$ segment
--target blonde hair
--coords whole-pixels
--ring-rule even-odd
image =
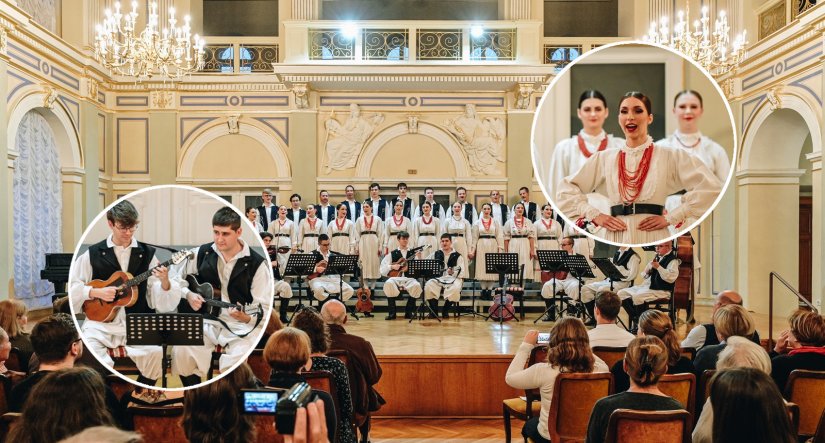
[[[310,351],[310,341],[308,336],[305,332],[293,327],[286,327],[276,332],[267,340],[263,353],[263,357],[275,371],[296,372],[309,361]]]
[[[565,369],[571,372],[581,372],[588,373],[593,371],[595,360],[590,347],[587,330],[582,322],[578,318],[567,317],[556,322],[551,331],[547,355],[549,364],[560,369]]]
[[[772,369],[771,360],[767,352],[760,346],[745,337],[733,336],[726,341],[726,347],[719,353],[716,369],[720,370],[741,367],[748,367],[758,369],[770,375]]]
[[[668,354],[667,364],[672,366],[677,364],[681,356],[681,345],[676,334],[669,316],[663,312],[656,310],[649,310],[642,313],[639,318],[639,329],[647,336],[653,336],[659,338],[663,343]]]
[[[811,311],[801,310],[797,310],[790,316],[789,321],[791,330],[794,336],[799,343],[804,345],[820,347],[825,346],[825,318],[817,313]]]
[[[631,380],[638,386],[643,387],[654,385],[658,382],[660,377],[667,371],[668,359],[668,353],[665,345],[658,337],[652,336],[646,336],[633,339],[627,346],[624,362],[626,367],[626,371]]]
[[[4,300],[0,302],[0,325],[7,333],[10,338],[15,338],[23,332],[18,320],[18,307],[13,300]]]
[[[744,307],[737,305],[727,305],[719,308],[713,317],[713,323],[721,340],[726,340],[730,337],[735,336],[747,337],[752,335],[756,329],[751,315]]]

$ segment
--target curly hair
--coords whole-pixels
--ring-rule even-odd
[[[241,389],[258,387],[258,383],[251,369],[247,364],[243,363],[230,373],[211,383],[186,391],[184,395],[184,405],[181,425],[188,440],[192,442],[205,443],[238,443],[256,440],[256,416],[243,414],[241,407],[239,395]]]
[[[668,359],[668,354],[666,346],[662,340],[655,336],[646,336],[633,339],[628,345],[624,360],[627,374],[634,383],[640,387],[644,387],[656,384],[661,376],[667,371]]]
[[[587,331],[580,319],[567,317],[560,320],[554,325],[551,331],[547,357],[549,365],[571,372],[592,372],[595,360],[590,347]]]
[[[331,337],[328,327],[319,313],[313,309],[302,309],[293,319],[292,326],[303,331],[309,336],[311,352],[325,354],[331,345]]]

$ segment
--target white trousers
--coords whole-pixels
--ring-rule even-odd
[[[203,380],[210,368],[212,355],[216,345],[221,345],[224,351],[219,360],[219,372],[225,372],[234,366],[237,362],[246,357],[247,353],[256,346],[260,333],[260,325],[248,335],[242,338],[235,335],[219,324],[209,321],[204,323],[204,346],[173,346],[172,373],[181,376],[198,375]]]
[[[420,283],[415,279],[407,277],[390,277],[385,282],[383,286],[383,291],[387,297],[396,298],[400,295],[401,288],[407,289],[406,290],[412,298],[419,298],[422,293],[422,289]]]
[[[610,281],[608,280],[599,281],[590,283],[583,286],[581,290],[581,301],[585,303],[593,301],[598,294],[610,290]],[[628,287],[631,283],[629,282],[618,281],[613,283],[613,288],[615,292]]]
[[[336,276],[320,276],[310,281],[309,284],[315,298],[320,301],[324,301],[328,298],[327,294],[338,294],[343,287],[343,293],[340,300],[344,301],[349,300],[354,294],[354,290],[348,283],[344,282],[342,286],[340,286],[340,277]]]
[[[620,290],[617,294],[619,295],[620,299],[624,300],[632,297],[633,303],[635,305],[640,305],[647,302],[663,298],[670,299],[670,291],[660,290],[651,290],[649,286],[644,285],[640,286],[636,286]]]
[[[424,290],[425,294],[425,299],[429,300],[432,299],[438,299],[441,294],[442,287],[444,289],[443,296],[445,299],[451,302],[456,302],[460,301],[460,295],[463,284],[463,279],[457,279],[451,283],[446,285],[440,282],[436,279],[431,279],[426,282]]]
[[[281,280],[274,280],[274,290],[276,297],[283,299],[288,299],[293,297],[292,290],[290,284],[285,281]]]
[[[553,291],[553,283],[555,280],[555,289],[557,292],[561,290],[572,299],[577,300],[579,295],[579,282],[575,279],[566,279],[564,280],[550,279],[542,286],[541,296],[546,299],[552,298],[554,296]]]
[[[97,358],[101,363],[110,368],[113,368],[114,362],[107,352],[107,348],[116,348],[120,346],[125,346],[128,356],[136,365],[139,372],[145,377],[155,380],[161,378],[162,350],[161,346],[126,346],[126,341],[125,330],[122,335],[109,333],[95,328],[87,328],[83,327],[83,338],[84,344]]]

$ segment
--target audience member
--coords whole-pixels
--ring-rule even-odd
[[[687,336],[681,343],[681,347],[686,348],[693,348],[697,351],[705,346],[719,344],[719,340],[716,333],[713,323],[709,323],[696,326],[690,330]],[[741,295],[734,291],[730,290],[726,290],[717,294],[715,303],[713,306],[712,317],[720,307],[733,304],[742,306],[743,301]],[[761,344],[758,332],[755,331],[752,337],[752,341],[757,344]]]
[[[623,364],[624,373],[630,378],[630,388],[625,392],[621,392],[601,399],[597,401],[590,416],[587,433],[586,443],[600,443],[604,441],[610,416],[616,409],[628,409],[650,411],[675,410],[684,409],[683,405],[660,391],[657,384],[661,376],[665,373],[668,366],[669,354],[668,347],[656,336],[641,336],[632,340],[628,346]]]
[[[747,367],[757,369],[767,374],[771,373],[771,360],[766,351],[760,346],[743,337],[733,336],[728,339],[725,348],[720,352],[716,367],[718,372],[726,369]],[[692,434],[692,443],[713,443],[713,407],[709,397],[705,402]]]
[[[105,385],[100,375],[91,368],[79,368],[59,369],[49,373],[31,390],[31,396],[39,400],[25,403],[19,423],[10,432],[8,441],[18,443],[51,443],[76,434],[87,428],[97,426],[114,426],[114,421],[107,409],[104,394]]]
[[[370,413],[378,410],[386,402],[374,388],[382,376],[382,369],[370,342],[358,336],[347,333],[344,327],[348,318],[345,306],[339,300],[329,300],[321,309],[321,314],[330,331],[331,341],[330,348],[334,350],[347,350],[349,361],[348,366],[350,370],[349,376],[353,407],[356,423],[359,427],[362,443],[368,441],[370,426]]]
[[[291,327],[286,327],[274,333],[268,340],[264,349],[263,356],[273,370],[268,386],[285,389],[290,389],[294,384],[305,381],[298,371],[312,369],[312,361],[310,357],[310,340],[308,335],[299,329]],[[335,435],[337,431],[337,420],[333,398],[326,392],[313,389],[313,394],[323,402],[329,441],[335,442]]]
[[[353,406],[350,387],[349,375],[345,364],[339,359],[325,355],[329,350],[331,339],[329,329],[320,315],[312,308],[302,309],[294,318],[292,326],[307,333],[310,340],[312,370],[319,371],[327,371],[332,374],[335,382],[340,411],[339,442],[344,443],[355,443],[355,436],[353,426]]]
[[[621,307],[621,300],[615,292],[605,291],[597,295],[595,299],[595,304],[594,313],[596,320],[596,327],[588,331],[591,347],[601,346],[612,347],[626,347],[629,342],[634,339],[633,334],[618,326],[616,323]]]
[[[256,416],[243,413],[240,395],[241,389],[252,389],[259,388],[261,384],[255,377],[251,369],[246,363],[242,363],[231,372],[213,382],[186,391],[184,395],[183,414],[181,425],[188,440],[193,443],[239,443],[255,441],[256,435]]]
[[[4,300],[0,302],[0,327],[6,331],[9,337],[12,347],[17,348],[19,352],[19,357],[20,369],[23,373],[28,372],[28,363],[33,351],[29,335],[24,330],[24,323],[28,322],[27,314],[28,310],[25,304],[18,300]]]
[[[279,316],[271,315],[270,316],[269,320],[259,341],[255,348],[256,349],[263,349],[267,341],[272,334],[284,328],[284,324],[282,322],[278,317]]]
[[[5,363],[9,357],[12,346],[8,335],[4,329],[0,328],[0,375],[6,376],[12,380],[12,383],[16,383],[23,379],[26,375],[25,373],[7,369]]]
[[[710,382],[710,400],[713,406],[713,442],[783,443],[796,443],[796,437],[782,396],[770,377],[761,370],[753,368],[733,368],[718,372]]]
[[[772,354],[772,370],[771,374],[780,392],[784,392],[791,372],[796,369],[825,371],[825,317],[812,311],[798,310],[789,317],[790,329],[782,332],[777,341]]]
[[[110,426],[96,426],[87,429],[73,436],[60,441],[59,443],[144,443],[143,437],[138,433],[126,431]]]
[[[551,404],[555,379],[561,372],[586,373],[608,371],[607,365],[591,352],[586,328],[578,318],[567,317],[558,321],[552,328],[548,345],[547,361],[524,368],[532,350],[537,344],[538,331],[532,330],[528,331],[507,371],[505,380],[508,385],[517,389],[540,389],[541,409],[539,417],[533,417],[524,424],[522,435],[538,443],[549,443],[548,426],[548,416]]]
[[[328,433],[326,425],[324,410],[324,401],[319,399],[308,404],[306,408],[298,408],[296,412],[294,435],[284,435],[284,443],[329,443]]]
[[[665,346],[667,353],[667,363],[666,374],[693,373],[693,365],[690,359],[681,355],[681,348],[675,331],[668,315],[658,310],[646,310],[639,318],[638,337],[652,336],[660,339]],[[615,392],[621,392],[630,389],[630,380],[624,368],[624,361],[618,361],[611,370],[614,378]]]
[[[734,336],[750,337],[754,333],[755,329],[754,323],[751,314],[741,306],[737,305],[728,305],[719,308],[714,315],[713,321],[720,344],[716,345],[709,345],[704,347],[697,353],[693,363],[695,372],[698,379],[705,370],[715,369],[718,355],[724,348],[728,338]]]

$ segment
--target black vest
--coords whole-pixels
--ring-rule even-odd
[[[386,220],[386,200],[380,197],[378,204],[378,208],[376,208],[372,199],[367,200],[364,204],[369,204],[373,210],[373,214],[377,215],[382,220]]]
[[[472,224],[474,222],[473,217],[473,208],[472,204],[468,203],[464,204],[463,212],[463,216],[466,220]]]
[[[536,222],[537,210],[537,206],[535,202],[529,202],[525,205],[526,213],[526,217],[534,223]]]
[[[697,349],[707,346],[716,345],[720,344],[718,337],[716,334],[716,330],[714,325],[711,323],[702,325],[700,326],[706,328],[706,335],[704,343]],[[752,335],[747,338],[756,344],[761,344],[760,338],[758,333],[756,330]]]
[[[626,269],[630,259],[637,253],[631,248],[622,253],[618,249],[613,259],[613,264],[618,267],[620,266]]]
[[[394,263],[401,259],[402,258],[400,249],[396,249],[391,252],[391,262]],[[415,255],[416,254],[411,254],[411,249],[408,249],[405,259],[412,259]]]
[[[431,216],[433,216],[440,219],[443,216],[440,212],[440,206],[437,202],[433,201],[432,203],[431,201]],[[420,211],[422,216],[424,215],[423,210]]]
[[[402,213],[404,217],[406,217],[412,221],[412,199],[408,197],[403,201],[403,209]],[[395,211],[394,208],[396,202],[401,200],[397,197],[395,197],[392,202],[392,212],[394,216]]]
[[[502,225],[507,222],[508,218],[508,213],[509,209],[507,205],[502,203],[503,204],[499,204],[501,212],[502,224]]]
[[[259,266],[265,259],[254,251],[250,249],[250,255],[238,259],[232,271],[228,284],[227,292],[232,303],[249,304],[253,302],[251,290],[253,280]],[[198,251],[197,258],[198,280],[203,283],[209,283],[216,289],[221,289],[221,282],[218,273],[218,254],[212,248],[212,242],[201,246]]]
[[[658,271],[654,270],[650,273],[651,279],[650,289],[657,290],[672,291],[675,283],[669,283],[663,280],[660,276]],[[666,268],[671,261],[676,259],[676,254],[672,251],[659,259],[659,265]]]
[[[355,210],[355,214],[353,218],[350,208],[349,201],[345,201],[341,203],[344,204],[346,208],[346,217],[354,223],[361,215],[361,204],[358,200],[354,202]],[[337,215],[337,208],[336,208],[335,216],[329,221],[333,221]]]
[[[259,214],[259,220],[265,232],[268,228],[269,222],[275,220],[278,216],[278,206],[273,204],[271,207],[272,218],[270,219],[267,218],[266,208],[262,205],[257,207]]]
[[[92,279],[96,279],[105,280],[109,279],[114,272],[121,271],[121,267],[112,248],[108,247],[105,240],[89,247],[90,262],[92,267]],[[152,260],[155,254],[155,248],[154,248],[138,241],[137,247],[131,248],[131,253],[127,270],[133,277],[147,271]],[[155,311],[148,306],[146,294],[147,288],[147,281],[143,281],[138,287],[138,299],[134,306],[124,308],[127,314],[140,313],[154,313]]]
[[[447,268],[454,268],[457,264],[458,260],[461,255],[457,251],[453,251],[450,255],[447,261]],[[434,258],[441,263],[444,263],[444,252],[440,249],[434,253]]]

